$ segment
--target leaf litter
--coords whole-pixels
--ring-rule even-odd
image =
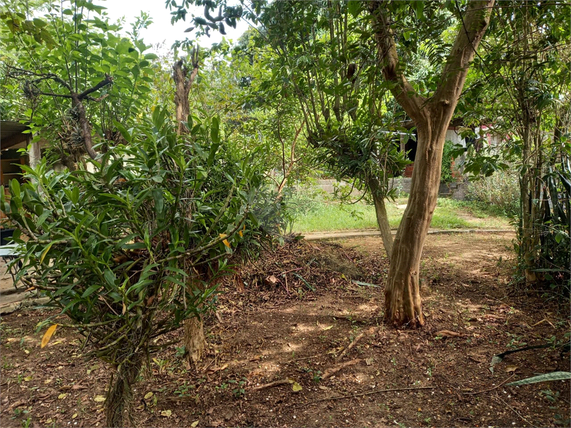
[[[223,281],[217,299],[218,315],[206,317],[209,347],[202,366],[190,371],[174,345],[153,356],[149,367],[142,371],[142,380],[135,386],[134,413],[139,427],[211,426],[490,426],[523,426],[526,419],[538,426],[554,426],[569,414],[569,380],[513,386],[505,384],[544,372],[569,370],[569,354],[543,348],[527,352],[509,354],[495,364],[495,374],[488,370],[492,357],[512,348],[545,343],[546,338],[562,339],[569,328],[565,309],[507,285],[513,263],[506,248],[512,238],[490,235],[428,236],[421,273],[426,326],[419,330],[396,330],[382,322],[384,280],[389,268],[378,238],[346,240],[341,244],[311,243],[293,239],[253,261],[235,262],[234,274]],[[0,426],[20,427],[29,416],[34,425],[65,425],[72,420],[83,426],[104,426],[102,407],[111,369],[102,362],[84,360],[78,352],[77,336],[68,329],[58,329],[59,340],[40,350],[41,332],[35,333],[35,325],[56,312],[30,309],[2,317],[2,365]],[[16,403],[28,413],[16,413],[8,403]],[[164,341],[177,340],[176,331]],[[35,337],[20,344],[22,336]],[[447,254],[455,254],[453,262]]]

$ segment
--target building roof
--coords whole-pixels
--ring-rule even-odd
[[[0,150],[5,150],[13,147],[23,142],[26,142],[31,134],[27,133],[24,133],[24,131],[29,130],[28,126],[24,125],[19,122],[9,121],[0,121]]]

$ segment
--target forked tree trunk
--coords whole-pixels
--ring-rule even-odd
[[[416,159],[423,158],[425,162],[416,162],[413,171],[410,196],[399,228],[396,234],[385,293],[385,317],[394,324],[415,326],[424,324],[421,301],[419,275],[422,250],[436,205],[440,180],[442,154],[448,123],[444,124],[440,123],[418,128],[418,142]]]
[[[467,11],[458,30],[456,39],[444,66],[439,85],[432,97],[428,100],[418,94],[403,74],[404,67],[399,64],[399,59],[389,17],[383,0],[369,3],[379,58],[385,79],[393,83],[390,91],[417,126],[418,144],[409,200],[395,239],[391,256],[391,262],[385,295],[385,316],[388,321],[396,325],[415,327],[424,324],[420,294],[419,279],[420,260],[425,239],[436,203],[440,179],[442,153],[445,140],[445,134],[461,93],[471,61],[488,25],[491,12],[495,0],[476,0],[468,2]]]
[[[120,365],[112,376],[106,399],[105,406],[106,426],[116,428],[116,427],[135,426],[132,416],[131,406],[133,397],[133,392],[132,388],[140,372],[143,360],[141,356],[135,355]]]

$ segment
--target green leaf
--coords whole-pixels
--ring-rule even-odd
[[[218,117],[214,117],[213,119],[212,117],[211,132],[211,141],[218,144],[220,142],[219,131],[219,125],[220,125]]]
[[[97,285],[92,285],[85,290],[81,297],[84,299],[88,297],[96,291],[101,287],[99,284],[95,284]]]
[[[111,287],[115,287],[116,277],[113,271],[112,271],[108,269],[104,271],[104,277],[106,281]]]
[[[51,211],[47,210],[46,210],[39,216],[37,221],[36,224],[39,227],[41,227],[45,221],[52,213]]]
[[[414,1],[413,0],[412,5],[414,8],[415,13],[418,19],[422,20],[424,17],[423,13],[424,9],[424,0],[420,1]]]
[[[571,380],[571,372],[558,371],[560,372],[554,372],[540,375],[524,379],[506,384],[506,386],[518,386],[525,385],[542,382],[550,381],[567,380]]]
[[[347,4],[347,8],[349,13],[355,18],[358,16],[362,9],[361,1],[353,0],[354,1],[349,0]]]
[[[21,196],[21,189],[20,184],[16,179],[12,179],[14,180],[11,180],[9,186],[11,194],[15,197],[19,199]]]

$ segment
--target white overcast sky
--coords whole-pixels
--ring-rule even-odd
[[[184,40],[187,36],[191,38],[193,33],[185,33],[184,31],[191,26],[191,16],[187,16],[186,21],[180,21],[172,26],[170,12],[165,6],[165,0],[97,0],[93,2],[106,8],[111,20],[115,21],[121,17],[125,17],[125,21],[124,30],[130,30],[130,25],[142,11],[149,13],[153,21],[152,25],[141,33],[143,38],[147,44],[152,44],[154,48],[158,44],[164,43],[164,47],[161,51],[168,50],[173,43],[177,40]],[[242,21],[237,24],[237,29],[227,28],[225,37],[230,40],[236,41],[239,37],[247,28],[247,24]],[[200,39],[200,45],[205,47],[222,40],[222,35],[217,32],[211,32],[210,38],[205,36]],[[196,15],[200,14],[201,10],[197,10]]]

